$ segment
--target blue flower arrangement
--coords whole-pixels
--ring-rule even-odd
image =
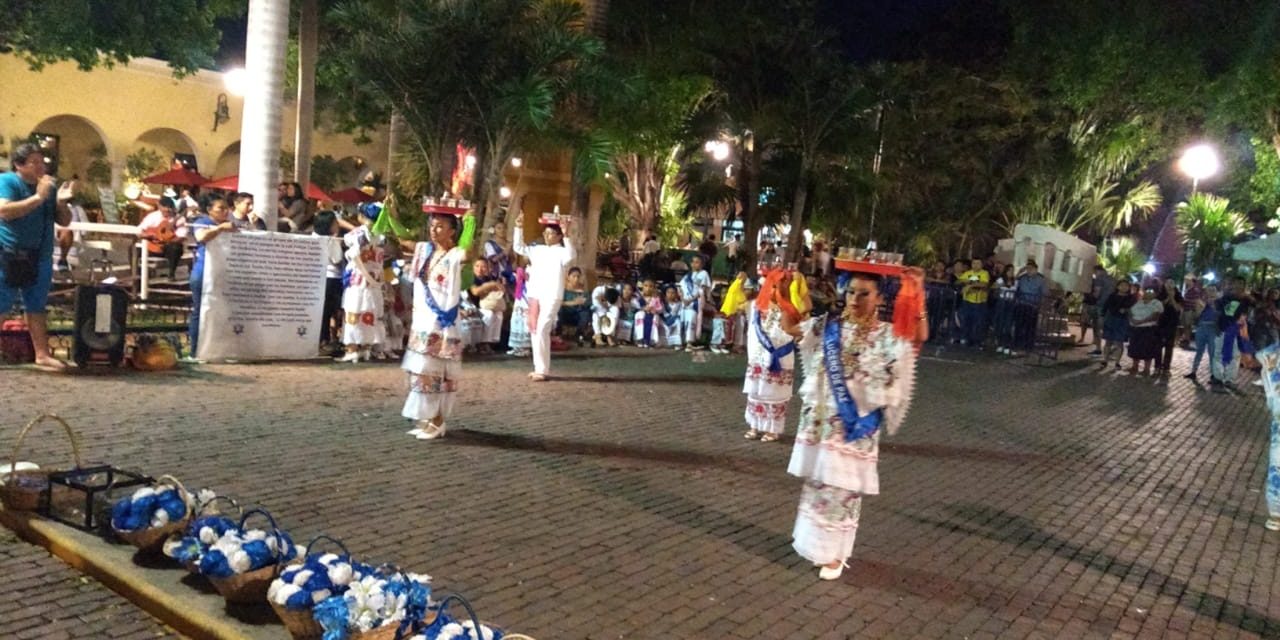
[[[258,529],[243,530],[238,526],[224,532],[199,559],[199,570],[202,575],[217,578],[227,578],[234,575],[246,573],[295,558],[298,555],[293,543],[287,534],[277,531],[269,532]]]
[[[315,606],[312,615],[325,631],[321,640],[349,640],[353,633],[363,633],[392,624],[410,627],[424,619],[430,603],[430,576],[373,571],[352,582],[345,593],[327,598]]]
[[[475,625],[470,619],[460,623],[445,612],[441,612],[434,623],[418,634],[410,637],[409,640],[473,640],[475,636]],[[505,634],[500,630],[481,624],[480,634],[481,640],[501,640]]]
[[[152,487],[144,487],[137,490],[129,497],[120,499],[113,505],[111,517],[112,528],[118,531],[135,531],[148,528],[160,527],[178,522],[187,516],[189,507],[182,491],[170,484],[159,484]]]
[[[205,553],[227,532],[237,528],[236,523],[229,518],[221,515],[209,515],[196,518],[189,526],[185,535],[175,535],[165,542],[163,549],[164,554],[183,564],[198,564]]]
[[[353,561],[349,557],[330,553],[318,554],[307,554],[301,563],[295,563],[285,568],[269,587],[267,596],[269,601],[291,611],[300,611],[308,609],[333,596],[345,593],[351,583],[372,572],[372,568]]]

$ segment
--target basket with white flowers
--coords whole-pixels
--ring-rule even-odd
[[[364,574],[373,572],[372,568],[353,561],[348,550],[342,542],[326,535],[319,535],[312,539],[306,546],[300,560],[284,567],[272,582],[267,593],[267,600],[295,640],[319,639],[325,631],[311,614],[315,605],[331,597],[339,596],[347,591],[352,582],[358,580]],[[316,552],[317,544],[324,541],[331,542],[341,550],[341,554]]]
[[[145,552],[157,551],[167,538],[184,530],[191,518],[193,498],[178,479],[170,475],[164,475],[159,478],[153,486],[139,488],[131,495],[117,501],[113,506],[111,514],[111,527],[117,537]]]
[[[324,631],[323,640],[401,640],[412,635],[413,631],[425,626],[430,604],[430,576],[406,573],[391,565],[384,565],[378,569],[364,573],[354,580],[345,594],[328,598],[315,606],[313,615]]]
[[[237,527],[236,521],[224,514],[221,504],[227,502],[237,517],[243,515],[243,511],[235,500],[226,496],[219,496],[203,490],[197,493],[195,515],[183,533],[172,535],[164,544],[162,548],[164,554],[181,564],[191,573],[198,574],[201,557],[224,533]]]
[[[265,601],[269,586],[284,563],[296,557],[297,551],[288,535],[281,531],[269,513],[262,509],[253,509],[244,514],[235,528],[225,532],[202,554],[199,564],[200,573],[208,578],[215,588],[229,603],[261,603]],[[246,521],[253,515],[261,515],[270,522],[270,530],[244,528]]]

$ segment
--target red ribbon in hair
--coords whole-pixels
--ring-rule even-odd
[[[893,328],[895,335],[900,338],[912,341],[916,340],[921,315],[924,309],[925,295],[918,278],[905,273],[900,279],[900,288],[894,303]]]

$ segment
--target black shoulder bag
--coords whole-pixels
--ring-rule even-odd
[[[44,250],[46,232],[42,226],[40,248],[35,250],[16,248],[0,247],[0,267],[3,271],[3,281],[8,288],[25,289],[35,285],[38,279],[38,268],[40,257]],[[44,212],[41,216],[47,218],[48,214]],[[39,206],[44,210],[44,202]]]

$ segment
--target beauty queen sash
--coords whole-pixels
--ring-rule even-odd
[[[794,352],[796,347],[795,342],[791,341],[776,350],[762,326],[761,315],[758,311],[754,316],[753,326],[757,337],[761,345],[769,354],[770,358],[769,371],[775,373],[779,373],[782,369],[781,359]]]
[[[427,272],[431,257],[435,249],[433,243],[428,242],[420,265],[417,270],[418,278],[424,282],[424,300],[427,305],[436,316],[441,329],[447,329],[455,324],[458,314],[460,305],[456,305],[448,310],[442,309],[432,294]]]
[[[844,439],[847,443],[870,436],[880,428],[883,410],[878,409],[864,416],[860,416],[856,403],[849,391],[845,380],[841,355],[841,340],[842,320],[835,318],[829,318],[826,323],[823,336],[823,363],[828,379],[845,432]]]

